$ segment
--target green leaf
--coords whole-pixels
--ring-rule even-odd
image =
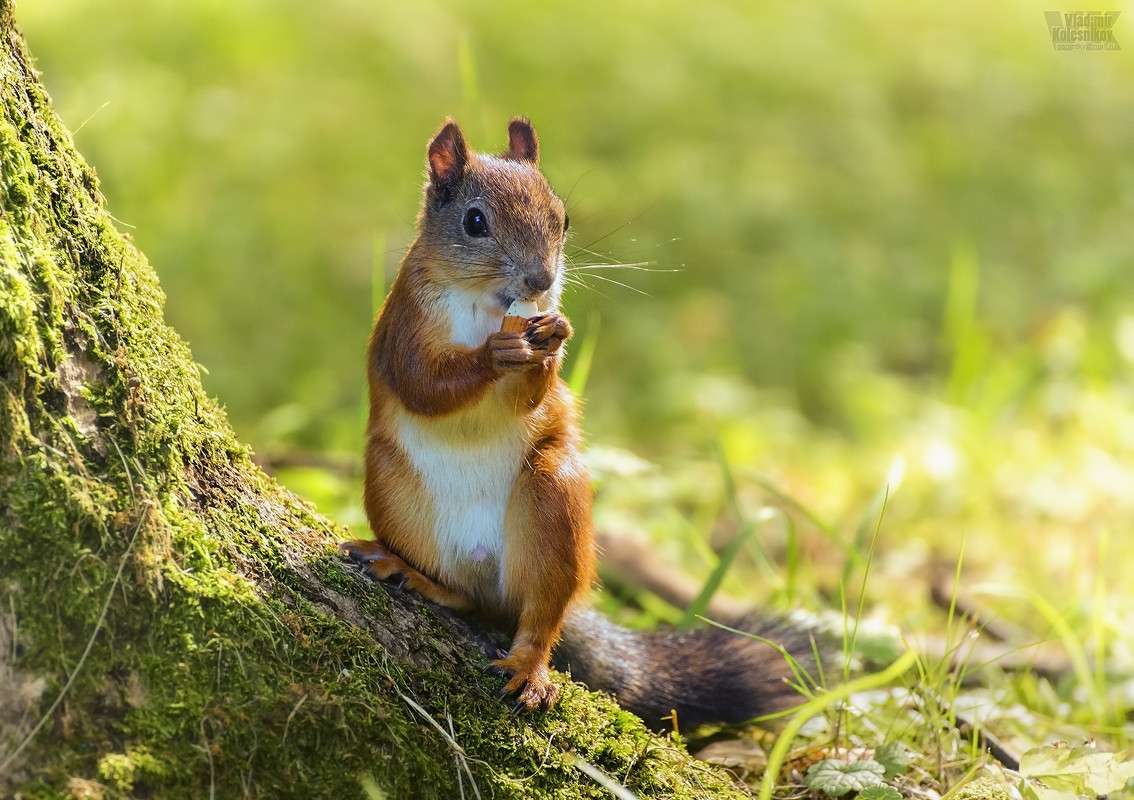
[[[880,785],[876,786],[869,786],[858,793],[858,800],[902,800],[902,794],[895,788],[888,785]]]
[[[852,792],[860,792],[867,788],[882,785],[885,768],[875,760],[865,760],[849,763],[834,759],[824,759],[809,768],[806,778],[808,788],[836,797]]]
[[[886,769],[882,777],[887,780],[906,773],[910,762],[910,753],[907,747],[899,741],[890,741],[875,750],[874,759]]]
[[[1074,792],[1060,791],[1049,788],[1035,780],[1021,779],[1017,787],[1025,800],[1080,800],[1080,795]]]
[[[1080,794],[1106,795],[1122,790],[1130,780],[1134,780],[1134,761],[1127,760],[1126,752],[1110,753],[1100,752],[1090,745],[1071,749],[1064,746],[1046,746],[1026,751],[1021,757],[1019,773],[1024,777],[1037,779],[1052,789]]]

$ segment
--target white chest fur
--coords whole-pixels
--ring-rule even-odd
[[[451,340],[455,344],[476,348],[484,344],[490,334],[500,329],[504,313],[493,301],[491,295],[481,295],[460,291],[451,291],[441,294],[441,304],[444,310],[444,314],[451,326]]]
[[[504,556],[503,534],[507,508],[524,458],[531,443],[527,421],[500,399],[505,383],[516,378],[508,375],[495,385],[476,406],[446,416],[425,418],[404,412],[397,421],[398,441],[429,493],[434,511],[435,533],[443,572],[449,572],[461,565],[500,569]],[[451,343],[474,348],[483,345],[491,333],[499,331],[504,312],[490,295],[452,289],[441,294],[439,304],[450,327]]]
[[[435,533],[443,571],[449,572],[464,562],[487,566],[491,560],[498,570],[504,559],[503,536],[506,510],[528,445],[524,420],[506,412],[491,391],[476,407],[440,418],[425,419],[405,413],[397,423],[400,443],[429,493],[434,511]]]

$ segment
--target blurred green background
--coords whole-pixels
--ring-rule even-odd
[[[568,311],[578,321],[603,320],[587,412],[592,435],[658,451],[670,449],[663,427],[684,414],[690,397],[671,386],[684,372],[721,373],[759,387],[777,387],[812,420],[846,425],[837,378],[851,359],[881,371],[933,381],[950,368],[943,321],[951,264],[959,255],[979,263],[978,313],[997,343],[1022,343],[1071,305],[1088,311],[1093,331],[1105,337],[1134,295],[1129,227],[1134,211],[1134,68],[1126,53],[1055,53],[1038,2],[960,5],[817,3],[765,6],[745,2],[513,3],[203,0],[187,3],[128,0],[24,0],[18,14],[46,83],[85,156],[97,167],[111,207],[158,270],[169,297],[169,321],[188,339],[239,431],[255,444],[268,444],[265,416],[295,403],[286,434],[311,447],[339,446],[356,435],[374,258],[391,274],[409,237],[419,195],[425,142],[447,114],[460,120],[475,147],[498,150],[510,114],[528,114],[542,137],[545,170],[570,205],[574,232],[575,262],[645,262],[665,272],[603,271],[568,297]]]
[[[768,482],[830,524],[825,535],[789,518],[769,527],[733,579],[737,592],[791,603],[828,600],[849,568],[832,535],[863,547],[861,520],[878,513],[877,491],[890,481],[874,601],[907,624],[925,601],[907,578],[936,558],[955,562],[967,537],[969,562],[985,577],[1066,591],[1068,612],[1099,621],[1099,585],[1108,601],[1103,629],[1130,630],[1131,598],[1114,599],[1134,511],[1133,357],[1134,67],[1128,52],[1055,52],[1039,1],[986,4],[674,2],[380,2],[271,0],[24,0],[17,14],[55,104],[102,181],[111,211],[155,265],[168,296],[167,319],[189,342],[240,434],[283,479],[349,524],[360,525],[357,472],[364,416],[364,349],[376,302],[413,234],[427,139],[450,114],[479,149],[500,150],[510,114],[529,115],[541,136],[544,169],[571,211],[575,286],[565,302],[579,334],[574,353],[596,346],[585,394],[603,525],[647,530],[694,574],[713,566],[710,544],[779,503]],[[1114,32],[1121,46],[1134,48],[1126,14]],[[787,579],[766,564],[786,558],[793,564]],[[735,473],[730,489],[717,450]]]
[[[362,2],[358,0],[23,0],[17,15],[58,109],[100,177],[111,211],[153,263],[168,295],[167,316],[208,371],[204,381],[267,467],[338,519],[362,528],[358,476],[364,419],[364,351],[374,309],[412,236],[428,137],[452,114],[477,149],[500,150],[511,114],[529,115],[541,136],[543,169],[568,202],[574,286],[565,301],[578,333],[568,372],[594,347],[584,393],[601,528],[648,540],[652,553],[700,579],[720,566],[723,542],[754,529],[725,576],[726,592],[778,606],[851,607],[920,636],[957,630],[927,587],[960,570],[964,591],[1035,639],[1055,639],[1081,659],[1066,686],[1025,677],[1007,690],[1033,710],[1129,741],[1131,696],[1112,676],[1134,664],[1134,535],[1134,157],[1134,27],[1123,13],[1115,30],[1121,52],[1055,52],[1045,23],[1050,2],[950,3],[549,2]],[[647,593],[602,602],[621,615],[670,619],[681,613]]]

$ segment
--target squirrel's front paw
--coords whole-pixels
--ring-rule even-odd
[[[500,332],[491,334],[488,340],[488,347],[493,366],[499,371],[510,372],[524,369],[528,364],[537,363],[542,360],[544,354],[536,352],[523,334],[512,332]]]
[[[527,340],[535,350],[544,352],[549,355],[557,353],[565,340],[571,337],[573,330],[567,318],[560,314],[552,312],[538,315],[529,319],[525,334]]]

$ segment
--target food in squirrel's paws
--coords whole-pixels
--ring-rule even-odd
[[[528,319],[538,313],[538,307],[534,301],[516,300],[510,305],[502,322],[501,332],[521,332],[525,330]]]

